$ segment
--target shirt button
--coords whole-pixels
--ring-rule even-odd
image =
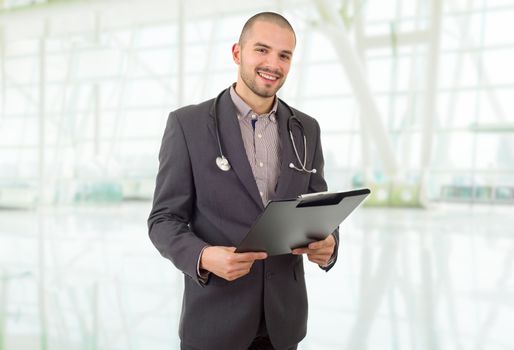
[[[266,275],[266,277],[268,280],[272,278],[273,274],[272,272],[267,272]]]
[[[263,165],[263,162],[260,162],[259,165],[261,167],[263,167],[264,163]]]
[[[258,136],[258,138],[262,138],[262,134],[259,133]]]
[[[257,115],[256,114],[252,114],[252,119],[257,119]]]

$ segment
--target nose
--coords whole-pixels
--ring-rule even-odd
[[[280,66],[281,68],[280,63],[281,63],[280,58],[276,55],[268,55],[265,63],[265,67],[272,70],[273,71],[281,71]]]

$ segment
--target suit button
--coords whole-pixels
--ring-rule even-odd
[[[272,272],[267,272],[266,275],[266,279],[268,279],[268,280],[272,278],[273,274]]]

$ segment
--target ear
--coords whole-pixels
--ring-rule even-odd
[[[241,48],[239,44],[238,43],[234,43],[232,47],[232,55],[234,62],[238,65],[240,64],[240,60]]]

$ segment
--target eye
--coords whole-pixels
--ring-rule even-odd
[[[268,51],[264,48],[256,48],[256,51],[262,53],[264,53]]]
[[[291,58],[289,55],[283,54],[279,56],[282,57],[280,58],[286,61],[289,61]]]

